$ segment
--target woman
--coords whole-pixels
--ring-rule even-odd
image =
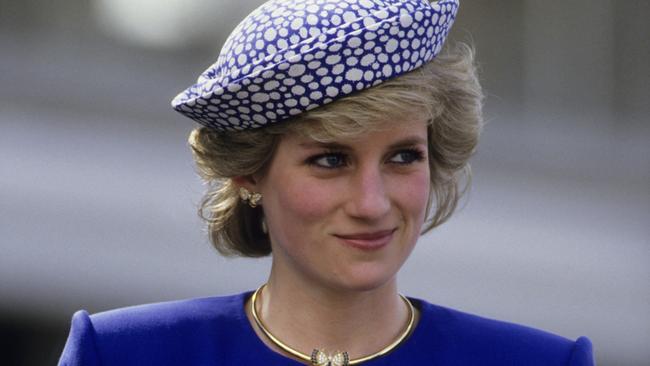
[[[190,144],[200,172],[210,186],[200,211],[208,223],[212,242],[222,254],[254,257],[272,254],[272,266],[267,283],[254,292],[125,308],[89,316],[84,310],[76,313],[60,365],[300,365],[593,365],[590,341],[582,336],[575,342],[539,330],[471,315],[399,295],[396,284],[397,273],[411,252],[419,236],[444,222],[452,213],[462,192],[459,181],[469,173],[468,159],[474,151],[481,127],[481,94],[470,49],[463,45],[437,57],[457,11],[458,1],[392,0],[273,0],[253,12],[231,33],[216,63],[172,103],[177,110],[204,125],[191,133]]]

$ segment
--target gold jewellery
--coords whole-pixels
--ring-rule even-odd
[[[321,366],[346,366],[357,365],[370,360],[384,355],[392,351],[402,343],[408,336],[412,330],[415,319],[415,311],[413,305],[405,296],[401,295],[400,296],[407,306],[409,314],[409,318],[406,326],[404,330],[396,340],[378,352],[359,358],[350,360],[347,352],[338,351],[332,354],[325,353],[326,350],[314,349],[311,355],[300,352],[285,344],[273,335],[265,326],[258,315],[256,303],[258,295],[267,284],[263,284],[253,294],[251,298],[251,313],[257,325],[267,338],[274,344],[284,351],[300,359],[308,362],[312,365]]]
[[[255,208],[258,204],[262,197],[263,196],[259,193],[251,192],[245,188],[244,187],[240,187],[239,191],[239,195],[242,200],[246,203],[248,203],[251,208]]]

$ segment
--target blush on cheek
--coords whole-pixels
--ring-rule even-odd
[[[403,199],[404,204],[408,206],[409,211],[415,214],[419,212],[420,221],[424,221],[424,217],[430,193],[430,181],[428,171],[426,173],[418,174],[410,178],[408,184],[409,189],[402,190],[403,194],[404,194]]]
[[[333,205],[334,194],[328,185],[321,182],[309,182],[309,180],[291,180],[287,182],[286,188],[280,191],[279,203],[284,209],[283,215],[296,216],[300,219],[309,221],[322,219],[327,214],[329,207]]]

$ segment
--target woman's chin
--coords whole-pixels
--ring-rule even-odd
[[[390,272],[386,271],[386,268],[378,268],[371,266],[357,266],[356,268],[348,269],[335,279],[334,287],[338,287],[339,291],[354,292],[364,292],[376,290],[385,286],[395,279],[395,272]]]

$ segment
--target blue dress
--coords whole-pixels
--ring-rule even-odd
[[[259,339],[246,317],[244,305],[252,291],[232,296],[201,298],[129,307],[90,315],[82,310],[74,313],[70,334],[59,362],[60,366],[102,365],[106,366],[157,365],[207,366],[240,365],[289,366],[302,364],[273,351]],[[363,366],[412,365],[499,365],[553,366],[558,365],[585,366],[594,364],[591,343],[585,336],[574,341],[533,328],[485,318],[432,304],[418,299],[411,299],[422,315],[419,323],[408,339],[395,350],[387,355],[366,362]]]

